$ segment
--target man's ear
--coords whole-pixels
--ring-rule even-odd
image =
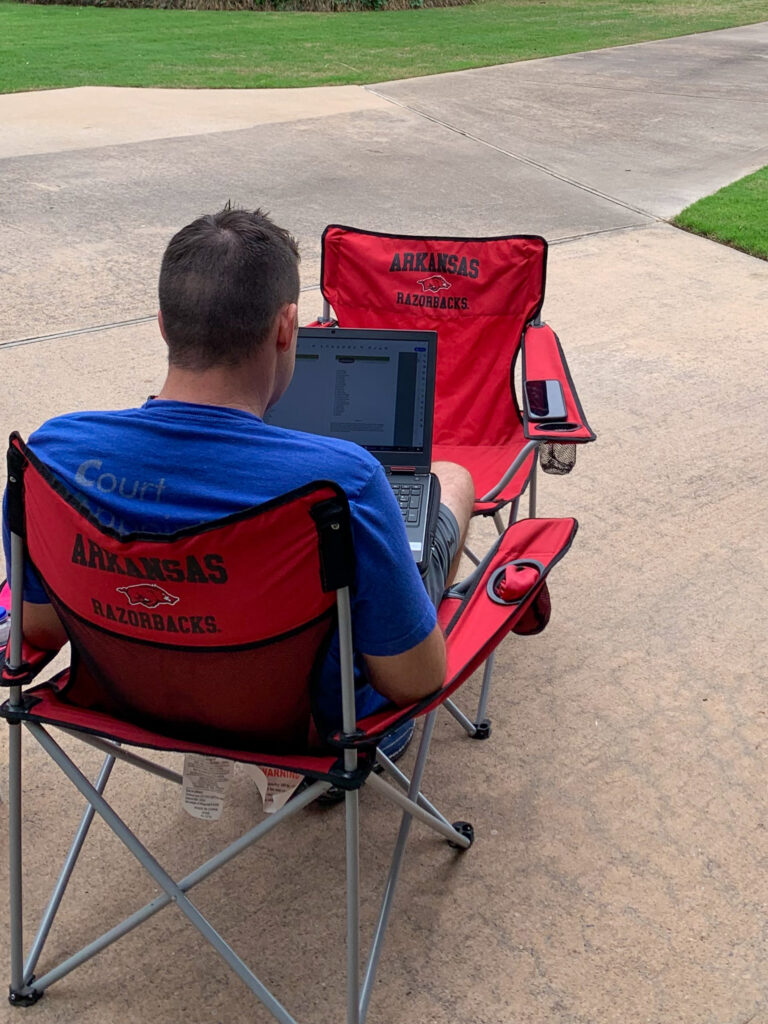
[[[283,306],[277,316],[277,347],[284,351],[288,351],[293,343],[298,324],[298,307],[296,303],[291,303]]]
[[[159,328],[161,335],[166,343],[168,340],[163,320],[162,311],[158,309],[157,319]]]

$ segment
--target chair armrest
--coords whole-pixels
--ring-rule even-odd
[[[518,626],[545,583],[550,571],[568,552],[578,529],[578,522],[573,518],[520,520],[508,527],[491,551],[467,580],[449,590],[439,608],[438,618],[446,637],[447,661],[446,682],[443,689],[451,692],[464,682],[487,658],[506,635]],[[507,566],[517,570],[513,575],[504,572]]]
[[[5,649],[0,647],[0,662],[2,669],[0,675],[0,686],[25,686],[33,682],[40,672],[58,655],[58,651],[43,650],[32,646],[26,641],[22,642],[22,657],[21,664],[15,672],[5,663]]]
[[[521,520],[509,526],[486,557],[470,576],[447,592],[438,610],[438,620],[446,635],[447,669],[443,686],[433,694],[404,708],[388,707],[358,722],[358,733],[352,746],[365,746],[375,743],[386,733],[413,717],[430,712],[446,700],[489,656],[505,636],[519,624],[543,587],[550,570],[567,554],[578,528],[575,518]],[[501,576],[509,565],[521,569],[505,582]],[[341,746],[341,732],[332,737]]]
[[[522,363],[523,389],[527,380],[555,379],[561,383],[568,417],[567,423],[536,423],[529,420],[523,402],[523,422],[525,437],[532,440],[555,441],[565,443],[585,443],[595,440],[596,436],[587,423],[558,337],[547,324],[537,326],[529,325],[524,332],[522,342]]]

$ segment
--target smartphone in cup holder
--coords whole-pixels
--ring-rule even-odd
[[[529,420],[539,422],[567,421],[567,412],[561,382],[555,379],[544,379],[542,380],[526,380],[525,385],[525,395],[527,416]]]

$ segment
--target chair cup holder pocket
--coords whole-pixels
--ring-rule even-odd
[[[544,566],[538,561],[531,559],[517,559],[499,567],[491,575],[487,584],[487,595],[494,603],[508,606],[520,604],[527,598],[544,571]]]
[[[540,465],[543,472],[555,475],[567,475],[574,467],[576,459],[576,445],[571,443],[547,442],[540,445],[539,450]]]
[[[491,600],[498,604],[510,605],[520,605],[529,598],[533,589],[534,596],[524,613],[520,616],[512,627],[512,631],[519,635],[533,635],[541,632],[549,622],[551,611],[551,603],[547,584],[542,578],[545,570],[543,565],[535,559],[518,559],[498,568],[491,576],[487,585],[487,593]]]

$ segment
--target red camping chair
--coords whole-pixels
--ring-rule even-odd
[[[340,327],[431,329],[439,333],[432,459],[458,462],[472,473],[476,492],[475,514],[493,516],[499,534],[504,527],[500,511],[509,503],[509,524],[517,519],[521,495],[528,486],[530,517],[536,516],[536,452],[544,472],[560,475],[570,472],[575,462],[576,446],[596,439],[585,418],[557,335],[540,318],[545,291],[547,242],[540,236],[505,236],[482,238],[428,237],[365,231],[336,224],[327,226],[322,237],[321,289],[324,297],[323,317],[316,325],[331,324],[331,306]],[[522,351],[522,382],[551,379],[561,382],[568,420],[555,423],[531,422],[515,391],[515,363]],[[486,666],[474,722],[449,703],[449,709],[472,738],[483,739],[490,735],[490,724],[486,716],[493,666],[492,656]],[[464,551],[476,565],[480,560],[468,546]]]
[[[575,460],[575,446],[596,439],[585,418],[557,336],[540,318],[546,279],[547,242],[539,236],[504,236],[484,238],[428,237],[372,232],[335,224],[327,226],[322,237],[321,289],[325,300],[322,323],[330,323],[331,307],[341,327],[398,328],[438,331],[438,346],[433,459],[457,462],[471,471],[476,488],[475,514],[492,515],[501,533],[500,510],[511,503],[509,522],[516,520],[520,496],[529,486],[529,516],[536,516],[536,450],[546,471],[561,474],[570,471]],[[567,412],[567,422],[531,423],[514,390],[515,361],[522,349],[522,380],[556,379],[561,383]]]
[[[335,785],[345,790],[347,883],[347,1024],[363,1022],[411,821],[415,818],[464,851],[473,841],[471,825],[449,823],[421,793],[421,782],[436,710],[512,628],[519,626],[530,612],[550,570],[569,548],[577,526],[572,519],[524,521],[509,528],[472,579],[445,599],[438,612],[447,637],[448,667],[444,685],[433,695],[406,708],[391,707],[355,722],[349,589],[355,567],[347,500],[336,484],[318,481],[258,507],[168,536],[136,533],[122,536],[100,524],[14,434],[9,455],[8,512],[12,546],[12,631],[2,678],[11,693],[0,711],[10,727],[9,835],[11,895],[11,1004],[31,1005],[58,979],[173,902],[280,1023],[296,1021],[189,900],[188,890]],[[157,862],[103,796],[115,760],[122,760],[179,784],[181,776],[126,747],[200,754],[296,772],[309,782],[284,807],[177,883]],[[76,953],[35,976],[39,959],[95,813],[99,814],[160,887],[161,895]],[[33,736],[89,804],[25,961],[22,931],[21,726]],[[403,811],[385,896],[364,975],[359,970],[359,923],[358,792],[364,784],[372,787]],[[25,558],[37,569],[72,646],[70,667],[44,683],[28,686],[51,655],[24,644],[22,592]],[[313,726],[311,678],[331,630],[339,626],[344,726],[325,737]],[[378,754],[387,779],[372,772],[381,736],[415,716],[427,716],[412,779]],[[107,754],[95,785],[88,780],[50,734],[51,725]]]

